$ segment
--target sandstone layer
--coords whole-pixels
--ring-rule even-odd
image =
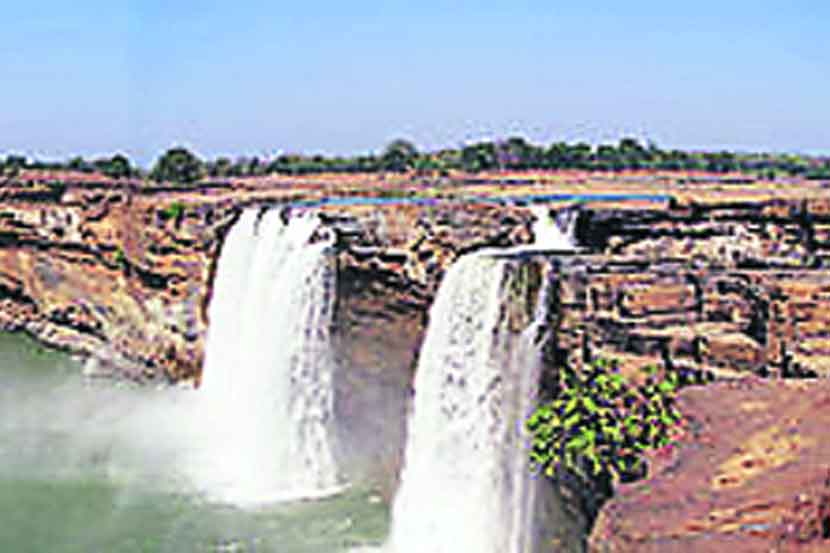
[[[647,480],[622,487],[601,512],[591,541],[595,551],[689,551],[822,549],[830,532],[823,432],[827,390],[824,380],[790,381],[778,377],[828,376],[830,363],[830,192],[819,183],[760,183],[741,185],[659,178],[546,175],[509,182],[486,176],[473,183],[446,183],[425,188],[415,181],[386,181],[370,193],[402,196],[401,204],[327,205],[320,208],[325,223],[337,233],[338,297],[335,338],[341,361],[353,368],[342,388],[372,381],[400,396],[403,407],[428,316],[428,309],[445,269],[460,255],[481,248],[530,244],[535,215],[524,205],[529,198],[548,202],[552,211],[579,206],[576,234],[582,249],[579,253],[543,255],[554,283],[549,309],[553,361],[578,364],[597,355],[618,358],[627,370],[649,363],[700,369],[730,381],[684,391],[680,403],[691,429],[669,460],[654,457]],[[198,380],[201,371],[212,280],[224,235],[242,208],[321,199],[328,195],[371,194],[357,182],[332,183],[320,178],[219,184],[186,190],[140,188],[134,183],[29,183],[0,185],[0,328],[25,331],[49,344],[94,358],[98,369],[138,379]],[[587,521],[577,508],[570,517],[583,529]],[[339,409],[360,412],[360,405],[340,405]],[[575,506],[586,499],[572,496],[565,503]],[[512,197],[500,203],[482,198]]]
[[[243,207],[280,205],[296,196],[278,189],[264,195],[258,191],[205,190],[194,192],[141,191],[128,187],[114,189],[79,186],[61,189],[26,187],[16,191],[5,187],[0,222],[0,327],[10,330],[24,330],[48,344],[95,357],[100,370],[108,368],[132,378],[198,379],[201,370],[212,280],[224,235]],[[355,355],[399,358],[391,350],[406,352],[403,367],[411,363],[423,325],[422,319],[445,268],[460,254],[485,246],[507,246],[529,242],[531,217],[527,210],[477,203],[439,201],[432,205],[399,205],[320,208],[324,218],[338,233],[337,253],[340,276],[340,335],[366,334],[366,343],[382,347],[346,348]],[[381,342],[374,340],[378,331],[386,338]],[[400,345],[396,337],[406,338]]]

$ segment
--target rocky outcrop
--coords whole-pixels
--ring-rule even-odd
[[[691,368],[731,380],[682,392],[681,407],[691,424],[683,442],[670,457],[653,457],[647,480],[622,486],[600,514],[591,542],[595,551],[655,551],[790,550],[819,551],[827,548],[828,504],[822,413],[830,396],[825,382],[761,380],[757,376],[828,376],[830,366],[830,192],[817,187],[766,189],[648,185],[618,186],[614,192],[662,194],[665,200],[592,202],[582,206],[576,229],[583,252],[543,257],[551,273],[549,362],[578,364],[597,356],[618,358],[628,370],[649,363]],[[276,204],[334,194],[324,182],[274,182],[265,187],[246,183],[189,190],[139,189],[137,183],[40,183],[0,186],[0,328],[25,331],[53,346],[93,356],[97,368],[136,378],[198,379],[201,370],[212,277],[224,234],[244,206]],[[351,367],[339,386],[345,391],[372,381],[380,394],[398,394],[397,411],[356,423],[381,436],[400,437],[412,374],[434,294],[445,270],[459,255],[484,247],[504,247],[531,243],[533,215],[522,206],[458,199],[464,193],[534,194],[560,192],[609,192],[610,183],[581,183],[454,189],[431,202],[321,207],[324,220],[337,233],[338,301],[334,338],[341,362]],[[578,490],[558,489],[568,506],[585,502]],[[361,404],[339,404],[339,413],[361,413]],[[587,521],[578,507],[569,516],[581,529]],[[519,325],[526,313],[510,313]],[[573,544],[573,534],[557,538]]]
[[[559,350],[572,363],[597,356],[614,357],[632,365],[661,364],[669,368],[683,366],[727,375],[739,372],[790,377],[829,374],[827,342],[830,335],[830,274],[820,269],[737,269],[697,268],[687,260],[664,260],[647,263],[634,259],[610,259],[604,256],[566,256],[555,261],[559,272],[560,315]]]
[[[600,203],[583,205],[576,231],[588,259],[563,259],[561,351],[619,355],[636,363],[645,359],[722,369],[791,375],[826,374],[830,344],[827,319],[828,281],[821,270],[830,251],[830,199],[819,189],[799,196],[770,194],[747,198],[737,194],[692,196],[680,187],[664,201]],[[217,187],[183,191],[139,189],[134,182],[121,186],[87,183],[72,186],[49,183],[1,187],[0,224],[0,323],[6,328],[25,330],[47,342],[71,350],[134,361],[135,371],[178,379],[199,376],[212,274],[224,233],[242,206],[272,204],[323,194],[326,187],[304,182],[296,187]],[[398,367],[408,366],[423,331],[423,318],[445,268],[459,255],[483,247],[502,247],[530,243],[533,216],[527,209],[510,205],[446,198],[417,203],[332,205],[322,207],[324,218],[339,233],[341,332],[371,333],[377,321],[405,320],[401,329],[407,339],[395,346]]]
[[[93,357],[96,370],[114,371],[136,379],[161,378],[172,380],[198,378],[201,369],[212,278],[223,236],[242,208],[252,205],[277,205],[297,195],[279,188],[268,193],[258,190],[202,190],[194,192],[144,191],[131,187],[65,186],[51,196],[42,195],[58,187],[43,185],[3,189],[0,218],[0,328],[24,331],[51,345]],[[375,353],[381,367],[409,370],[423,326],[423,317],[445,268],[460,254],[483,246],[504,246],[529,242],[531,216],[524,210],[441,200],[432,205],[323,208],[324,216],[339,234],[337,254],[341,277],[339,335],[351,345],[356,334],[366,334],[364,343],[374,342],[373,332],[385,330],[386,345]],[[368,356],[359,346],[344,346],[344,356]]]
[[[649,456],[650,475],[639,483],[618,485],[615,497],[603,508],[592,534],[590,551],[598,553],[699,552],[814,552],[830,550],[830,442],[826,438],[830,401],[830,386],[825,382],[787,382],[752,379],[684,389],[678,403],[687,420],[685,434],[674,449]]]
[[[830,199],[822,197],[779,198],[762,196],[758,199],[737,201],[725,195],[672,199],[664,206],[643,208],[635,211],[616,208],[590,212],[581,220],[578,231],[579,240],[592,250],[616,256],[633,257],[650,261],[679,258],[687,259],[705,268],[796,268],[824,266],[830,255]]]
[[[0,207],[0,327],[25,331],[51,345],[74,352],[95,355],[116,364],[122,370],[129,367],[133,378],[167,377],[174,380],[197,374],[201,366],[208,286],[223,232],[232,221],[233,211],[223,207],[168,200],[159,203],[156,197],[138,194],[128,188],[111,190],[81,188],[63,191],[59,202],[34,200],[28,195],[14,196]]]

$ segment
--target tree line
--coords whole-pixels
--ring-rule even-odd
[[[220,179],[274,175],[304,175],[330,172],[345,173],[413,172],[423,175],[446,175],[453,170],[473,173],[496,170],[582,170],[590,171],[663,170],[704,171],[718,173],[741,172],[770,179],[782,176],[793,176],[817,179],[830,179],[830,158],[813,157],[795,154],[741,153],[727,151],[707,152],[694,152],[675,149],[662,149],[653,143],[644,144],[635,138],[625,137],[615,144],[599,144],[555,142],[547,145],[534,144],[521,137],[510,137],[504,140],[475,142],[459,148],[449,148],[423,153],[410,141],[402,139],[394,140],[380,152],[354,156],[337,156],[282,154],[268,158],[253,156],[234,159],[226,157],[204,160],[186,148],[179,146],[171,148],[158,158],[148,172],[132,163],[124,153],[92,160],[76,157],[66,162],[41,162],[17,155],[0,158],[0,176],[13,177],[25,169],[66,170],[101,174],[114,179],[147,179],[159,182],[190,183],[205,179]]]

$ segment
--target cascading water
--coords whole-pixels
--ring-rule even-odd
[[[536,482],[528,469],[522,424],[533,404],[537,389],[540,353],[534,341],[538,322],[531,323],[521,334],[510,329],[505,312],[509,301],[510,260],[489,254],[464,255],[448,270],[430,312],[430,322],[415,376],[415,394],[400,488],[394,502],[391,534],[385,549],[392,553],[436,553],[466,551],[478,553],[529,553],[534,550],[533,511]],[[540,300],[536,314],[544,312]]]
[[[557,212],[555,218],[551,217],[548,205],[531,205],[530,209],[536,217],[533,227],[533,232],[535,239],[533,246],[540,249],[557,250],[564,250],[568,251],[576,249],[575,230],[579,214],[579,209],[566,208]]]
[[[284,224],[280,212],[272,209],[259,216],[256,210],[246,210],[228,234],[220,257],[209,314],[210,319],[198,422],[206,432],[191,467],[198,486],[215,499],[240,504],[313,497],[329,494],[340,489],[332,443],[334,358],[328,341],[335,295],[333,261],[326,251],[330,244],[324,241],[310,243],[320,221],[313,215],[296,216]]]

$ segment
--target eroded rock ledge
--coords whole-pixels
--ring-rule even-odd
[[[550,310],[553,361],[576,363],[597,355],[616,357],[630,368],[649,362],[701,368],[731,379],[748,375],[828,376],[830,366],[830,199],[825,192],[699,196],[683,189],[663,203],[633,204],[603,202],[583,205],[576,229],[584,252],[548,259],[555,283]],[[211,283],[223,237],[243,207],[298,199],[304,191],[207,189],[188,192],[140,190],[132,187],[46,186],[0,190],[0,327],[29,333],[51,345],[95,357],[119,374],[132,378],[198,379],[201,370]],[[827,388],[825,381],[762,380],[754,376],[683,391],[680,401],[692,424],[684,441],[669,458],[652,458],[650,477],[639,483],[623,486],[601,512],[591,540],[594,551],[658,551],[787,550],[821,551],[830,543],[830,495],[825,484],[827,452],[823,450]],[[329,206],[322,209],[325,222],[337,232],[338,293],[337,348],[346,363],[401,384],[410,380],[430,305],[444,271],[459,255],[483,247],[503,247],[531,243],[533,214],[524,207],[445,199],[427,205]]]
[[[142,374],[129,375],[135,377],[166,373],[172,377],[184,376],[198,369],[205,325],[203,313],[206,285],[218,247],[218,237],[228,214],[209,206],[185,211],[179,218],[167,218],[153,199],[123,191],[75,191],[65,194],[60,203],[20,201],[4,203],[0,209],[0,324],[7,329],[24,330],[52,345],[75,352],[100,354],[106,351],[133,362]]]
[[[171,380],[198,378],[201,369],[212,279],[224,235],[242,208],[261,203],[272,204],[280,198],[199,194],[146,194],[131,190],[69,189],[56,202],[54,197],[8,196],[0,211],[0,327],[11,330],[23,330],[49,344],[73,352],[96,355],[103,364],[123,371],[130,378],[166,377]],[[529,242],[531,215],[524,209],[440,201],[433,206],[403,206],[324,208],[324,217],[339,235],[337,250],[341,277],[341,329],[358,327],[368,332],[381,321],[404,317],[418,321],[416,336],[422,331],[421,318],[430,303],[444,269],[460,254],[483,246],[506,246]]]
[[[828,371],[830,279],[823,270],[830,255],[830,199],[814,194],[800,198],[763,197],[731,201],[695,200],[681,194],[663,203],[583,205],[576,232],[586,255],[561,261],[562,351],[592,350],[735,370],[789,374],[824,374]],[[244,206],[285,202],[298,196],[290,190],[260,191],[210,189],[182,192],[79,186],[5,189],[0,217],[0,326],[25,331],[56,347],[133,362],[131,377],[164,376],[172,380],[198,377],[202,359],[211,281],[223,236]],[[391,335],[378,321],[402,320],[408,342],[398,349],[416,350],[425,314],[445,269],[459,255],[483,247],[507,247],[531,242],[534,216],[525,207],[448,199],[422,204],[329,206],[322,208],[324,219],[338,234],[340,330]]]

